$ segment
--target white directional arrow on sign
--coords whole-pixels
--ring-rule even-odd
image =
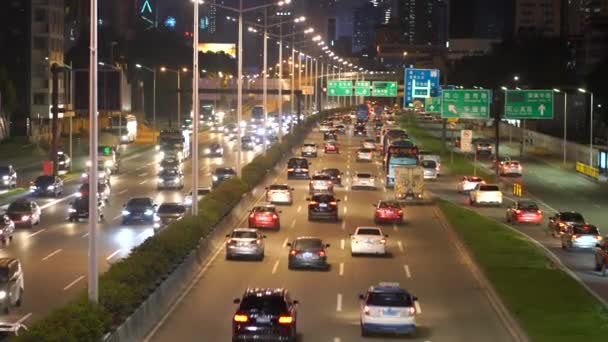
[[[540,115],[543,116],[546,109],[546,108],[542,103],[538,108],[540,112]]]
[[[448,105],[448,111],[455,114],[459,114],[458,113],[456,109],[455,105]]]

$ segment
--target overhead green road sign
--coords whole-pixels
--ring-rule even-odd
[[[327,95],[330,96],[351,96],[352,94],[352,89],[353,85],[352,81],[333,80],[328,82],[328,88]]]
[[[441,118],[476,119],[489,119],[491,95],[490,90],[466,90],[461,89],[457,90],[443,90],[441,102]]]
[[[355,96],[370,96],[370,90],[371,82],[367,81],[355,81]]]
[[[439,113],[441,110],[441,97],[427,97],[425,100],[425,111],[429,113]]]
[[[372,81],[372,96],[377,97],[397,97],[398,87],[397,82],[383,81]]]
[[[504,117],[510,119],[553,119],[553,90],[506,90],[506,96]]]

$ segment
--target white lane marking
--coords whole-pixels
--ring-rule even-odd
[[[337,312],[341,312],[342,310],[342,294],[338,293],[337,295],[337,299],[336,310]]]
[[[136,238],[137,239],[138,239],[148,233],[147,231],[143,231],[137,235]]]
[[[346,214],[348,210],[346,206],[345,206],[343,210],[344,214]]]
[[[61,252],[62,250],[63,249],[58,249],[54,251],[49,254],[43,258],[42,257],[42,261],[45,261],[57,254]]]
[[[272,274],[275,274],[277,271],[279,264],[279,260],[277,260],[273,266],[272,270]]]
[[[284,247],[286,247],[288,242],[288,238],[285,238],[285,239],[282,245]]]
[[[117,215],[113,218],[111,219],[114,221],[122,217],[122,213]]]
[[[339,265],[339,276],[343,276],[344,274],[344,264],[342,261]]]
[[[302,209],[302,208],[301,204],[299,207],[298,205],[297,212],[298,213],[300,213]]]
[[[338,337],[334,337],[333,342],[341,342],[341,339]]]
[[[593,203],[593,206],[597,208],[601,208],[601,206],[595,203]]]
[[[347,221],[343,220],[341,225],[341,229],[344,230],[345,230],[346,226],[346,222]]]
[[[294,228],[296,223],[296,219],[293,219],[289,228],[292,229]]]
[[[145,177],[149,175],[147,174],[149,173],[145,172],[138,175],[140,177]]]
[[[404,270],[407,278],[411,278],[411,275],[410,270],[408,265],[404,265]]]
[[[341,250],[343,250],[345,249],[345,240],[343,239],[341,239],[341,244],[340,242]]]
[[[387,188],[385,186],[383,189],[383,192],[387,192]]]
[[[403,253],[404,252],[404,248],[403,245],[401,241],[399,241],[397,242],[399,250]]]
[[[28,318],[32,316],[32,312],[28,313],[21,318],[15,323],[20,324],[27,320]]]
[[[71,198],[76,196],[76,193],[75,193],[68,196],[55,200],[49,202],[41,206],[40,207],[41,210],[43,210],[50,207],[67,200]]]
[[[346,195],[345,194],[344,199],[345,202],[348,201],[348,195]]]
[[[422,312],[420,305],[418,301],[415,301],[414,304],[415,304],[416,312],[417,314],[421,314]]]
[[[141,182],[138,184],[142,185],[148,182],[146,181],[148,180],[145,180]]]
[[[107,257],[106,258],[107,262],[108,261],[121,252],[121,249],[118,249]]]
[[[398,230],[398,228],[396,224],[393,224],[393,229],[396,233]]]
[[[120,195],[121,195],[128,192],[128,189],[123,189],[125,190],[121,190],[120,192],[117,193]]]
[[[47,228],[44,228],[34,233],[32,233],[26,236],[26,238],[30,238],[35,236],[47,230],[45,229]]]
[[[76,284],[77,283],[83,279],[84,279],[84,276],[80,276],[63,288],[64,291],[66,291]]]
[[[82,238],[86,238],[89,234],[88,232],[86,233],[81,236]]]

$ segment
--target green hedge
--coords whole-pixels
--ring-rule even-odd
[[[331,111],[326,111],[307,119],[285,136],[281,144],[275,144],[264,154],[258,156],[250,163],[243,168],[241,178],[233,178],[223,183],[199,202],[199,215],[195,217],[190,216],[173,223],[168,227],[133,249],[127,257],[112,265],[99,279],[100,293],[98,305],[88,303],[86,290],[65,306],[55,310],[45,318],[32,325],[26,334],[14,339],[16,341],[36,341],[63,342],[98,341],[102,339],[103,335],[118,326],[144,302],[147,298],[175,268],[179,266],[189,254],[238,203],[245,194],[261,182],[267,173],[294,147],[299,145],[313,126]]]

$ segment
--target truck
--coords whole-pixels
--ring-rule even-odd
[[[111,170],[111,173],[115,174],[119,173],[120,169],[120,155],[117,149],[113,146],[104,145],[100,145],[98,148],[98,165],[102,165],[107,169]]]
[[[362,122],[367,122],[369,119],[369,111],[370,113],[369,106],[366,104],[359,104],[356,109],[357,121]]]
[[[256,124],[263,124],[264,122],[264,107],[260,105],[257,105],[252,108],[251,113],[251,123]]]
[[[394,170],[395,178],[395,196],[397,200],[406,200],[421,201],[424,197],[424,170],[422,166],[416,165],[405,165],[401,166],[395,166]]]
[[[183,131],[175,129],[169,129],[167,130],[161,130],[158,139],[158,144],[156,145],[157,157],[157,161],[161,160],[166,156],[175,156],[178,160],[182,161],[190,156],[190,134],[188,130]]]

